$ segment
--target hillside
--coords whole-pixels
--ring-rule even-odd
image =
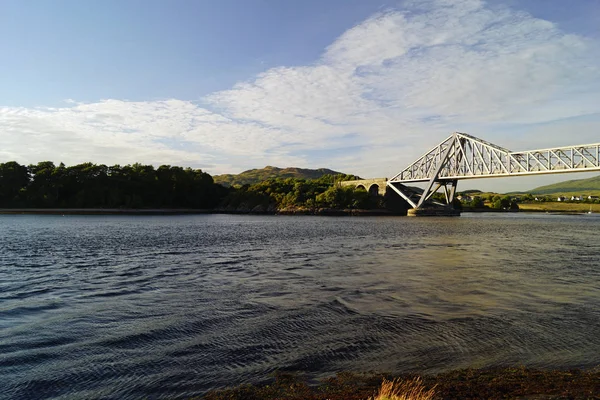
[[[570,180],[548,185],[538,187],[527,192],[529,193],[534,194],[562,194],[569,193],[592,194],[589,192],[600,192],[600,175],[598,176],[586,179]]]
[[[285,168],[281,168],[270,166],[266,166],[265,168],[248,170],[236,175],[234,174],[226,174],[213,176],[214,181],[224,186],[231,186],[257,183],[268,179],[281,178],[314,179],[317,179],[324,175],[338,175],[343,173],[324,168],[314,169],[306,169],[293,167]]]

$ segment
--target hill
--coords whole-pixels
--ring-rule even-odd
[[[527,193],[536,194],[563,194],[568,193],[593,194],[590,192],[600,192],[600,175],[598,176],[586,179],[569,180],[549,185],[541,186],[531,190]]]
[[[213,178],[215,182],[225,186],[231,186],[249,184],[253,184],[270,179],[281,178],[314,179],[318,179],[324,175],[338,175],[343,173],[324,168],[314,169],[306,169],[293,167],[285,168],[281,168],[270,166],[266,166],[265,168],[248,170],[236,175],[232,174],[214,175]],[[361,179],[357,177],[356,179]]]

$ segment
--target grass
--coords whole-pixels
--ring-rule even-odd
[[[519,211],[525,212],[529,211],[536,212],[548,212],[571,213],[587,213],[590,209],[590,205],[592,213],[600,213],[600,203],[570,202],[558,202],[554,201],[548,202],[543,202],[532,201],[528,202],[518,202]],[[483,204],[491,208],[491,204],[487,201]],[[468,210],[467,206],[464,210]]]
[[[529,193],[542,194],[549,194],[565,192],[576,192],[579,194],[591,192],[587,194],[594,194],[600,191],[600,176],[595,176],[595,177],[584,179],[569,180],[549,185],[538,187],[529,191]]]
[[[587,213],[590,209],[590,205],[593,213],[600,213],[600,204],[580,203],[572,202],[574,203],[556,202],[533,202],[529,203],[519,203],[519,207],[520,211],[535,211],[558,212]]]
[[[401,400],[468,399],[600,399],[600,369],[590,370],[539,370],[522,367],[488,369],[468,369],[453,371],[432,376],[375,374],[371,375],[349,373],[345,372],[324,380],[319,385],[312,385],[292,374],[277,374],[272,382],[262,385],[244,385],[233,388],[210,392],[203,397],[204,400]]]
[[[392,380],[383,379],[378,394],[373,398],[369,398],[369,400],[430,400],[434,399],[435,393],[434,388],[426,389],[422,382],[421,378],[418,377],[413,379],[407,380],[398,379]]]
[[[582,196],[582,195],[586,197],[590,195],[593,196],[600,196],[600,190],[595,189],[591,190],[565,190],[557,192],[547,193],[549,194],[536,192],[531,192],[533,196],[549,196],[555,199],[559,196],[563,196],[569,198],[572,196]]]

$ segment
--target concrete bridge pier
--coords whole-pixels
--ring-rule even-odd
[[[460,215],[460,212],[447,205],[435,202],[428,201],[427,205],[423,207],[414,207],[423,195],[423,190],[418,188],[395,184],[389,184],[387,178],[375,178],[369,179],[346,181],[339,182],[341,186],[359,188],[366,190],[372,197],[379,196],[384,197],[385,207],[390,210],[401,215],[416,216],[455,216]],[[456,186],[454,182],[451,190],[445,190],[447,203],[451,204]],[[402,190],[398,190],[394,185],[401,186]],[[389,186],[393,190],[387,190]],[[406,193],[410,194],[408,197]]]

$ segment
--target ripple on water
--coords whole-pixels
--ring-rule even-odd
[[[482,216],[452,219],[266,217],[205,215],[178,217],[70,217],[0,216],[0,377],[1,397],[12,399],[47,398],[188,398],[233,383],[261,381],[275,370],[299,371],[314,379],[342,370],[366,371],[371,370],[436,372],[457,368],[513,364],[555,368],[597,366],[600,342],[600,246],[588,240],[597,234],[600,219]]]

